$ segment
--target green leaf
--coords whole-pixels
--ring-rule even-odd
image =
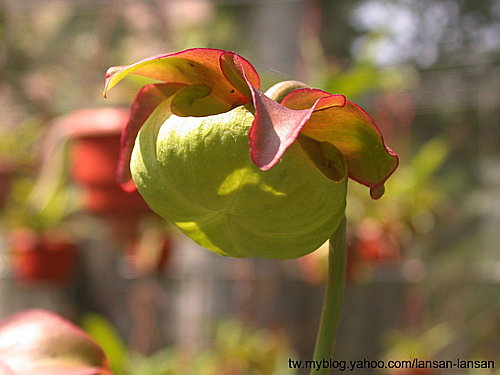
[[[118,333],[108,320],[101,316],[93,313],[88,313],[83,318],[81,325],[84,330],[99,344],[108,358],[110,367],[114,372],[121,373],[125,367],[127,361],[128,353],[127,348],[121,339]]]
[[[443,139],[436,137],[426,142],[419,150],[413,159],[411,165],[415,172],[417,181],[417,184],[424,184],[430,177],[444,162],[449,153],[449,146]]]

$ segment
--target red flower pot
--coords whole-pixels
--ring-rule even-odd
[[[72,130],[71,135],[73,139],[71,150],[72,178],[86,188],[84,208],[91,213],[109,215],[128,215],[139,216],[152,212],[137,191],[130,193],[123,191],[116,181],[115,177],[118,160],[121,132],[128,120],[129,113],[126,109],[93,109],[77,111],[63,119]]]
[[[72,141],[72,175],[75,181],[87,186],[116,186],[115,174],[118,157],[120,138],[120,133],[119,131],[109,134],[100,134],[98,133],[79,136]]]
[[[118,161],[118,156],[120,137],[120,133],[107,135],[95,135],[78,138],[74,140],[72,150],[72,158],[73,162],[72,175],[74,180],[86,188],[85,197],[85,208],[88,212],[98,214],[125,215],[143,215],[151,212],[149,208],[137,191],[130,193],[123,191],[119,185],[115,182],[115,173]]]
[[[12,265],[13,274],[20,284],[29,286],[41,283],[49,283],[59,285],[65,285],[71,282],[73,277],[76,265],[78,249],[76,245],[60,235],[52,233],[48,233],[44,235],[40,235],[29,229],[22,229],[12,233],[10,239],[11,243]]]

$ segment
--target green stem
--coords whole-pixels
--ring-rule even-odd
[[[330,239],[329,249],[328,272],[326,283],[320,322],[313,359],[317,363],[322,363],[323,359],[328,361],[331,357],[335,344],[336,334],[339,323],[341,307],[345,282],[346,240],[346,224],[344,218]],[[319,370],[312,368],[310,374],[320,375],[324,375],[328,373],[330,369],[321,367]]]

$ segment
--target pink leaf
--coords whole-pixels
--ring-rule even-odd
[[[28,310],[13,315],[0,323],[0,361],[5,369],[0,368],[4,374],[9,374],[8,369],[14,374],[25,375],[111,375],[107,364],[107,360],[101,348],[85,333],[79,328],[55,314],[44,310]]]

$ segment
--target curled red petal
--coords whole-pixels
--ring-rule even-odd
[[[372,119],[362,108],[351,102],[345,101],[344,105],[324,108],[316,105],[316,110],[302,130],[301,134],[319,142],[326,142],[330,143],[340,150],[347,164],[349,177],[354,180],[370,188],[370,194],[373,199],[379,199],[384,193],[384,183],[398,166],[399,161],[397,156],[384,142],[382,134]],[[305,88],[293,91],[281,101],[283,105],[297,110],[308,108],[318,100],[324,101],[327,93],[321,90]]]
[[[109,68],[106,76],[104,94],[121,80],[129,74],[136,74],[167,82],[175,82],[189,85],[204,84],[212,89],[211,95],[220,101],[231,106],[245,98],[224,75],[221,68],[220,59],[227,51],[205,48],[194,48],[174,53],[152,56],[130,65]],[[248,81],[255,87],[259,88],[260,82],[258,74],[250,63],[242,57],[234,54],[242,68]]]
[[[290,93],[283,98],[281,104],[291,109],[300,110],[310,108],[319,100],[319,103],[316,104],[315,111],[317,111],[331,107],[342,107],[346,104],[346,99],[344,95],[333,95],[320,89],[308,88],[300,88],[290,92]]]
[[[120,146],[120,152],[117,170],[117,181],[125,191],[133,192],[136,188],[131,178],[130,170],[129,166],[132,152],[137,135],[140,129],[147,119],[156,108],[160,104],[186,86],[186,85],[178,83],[167,83],[163,84],[150,84],[143,87],[137,95],[131,109],[129,120],[122,132]]]
[[[220,56],[220,66],[223,73],[227,80],[243,95],[242,104],[252,100],[252,96],[251,87],[259,88],[258,83],[260,81],[252,80],[251,77],[247,77],[245,70],[244,60],[238,55],[232,52],[227,51]]]
[[[283,155],[287,148],[293,144],[301,131],[315,111],[326,109],[335,106],[343,106],[346,98],[341,95],[333,95],[321,91],[322,95],[316,95],[317,91],[310,89],[299,89],[291,92],[299,91],[302,95],[294,97],[298,99],[303,95],[315,99],[309,106],[299,109],[289,108],[286,104],[285,100],[289,95],[285,97],[284,102],[281,104],[269,98],[255,88],[251,88],[253,96],[253,102],[255,110],[255,118],[249,133],[249,138],[251,157],[255,165],[263,170],[269,169],[276,164]]]
[[[399,161],[397,156],[384,142],[382,135],[371,118],[365,111],[355,104],[348,101],[344,107],[332,107],[322,111],[317,111],[312,115],[310,120],[302,130],[301,134],[320,142],[329,142],[339,149],[347,163],[349,177],[354,180],[370,188],[370,193],[373,199],[377,199],[381,197],[384,191],[383,184],[398,166]]]
[[[314,106],[309,109],[303,110],[295,110],[289,109],[269,98],[256,89],[252,89],[254,108],[255,106],[255,118],[249,133],[249,140],[251,156],[252,160],[257,167],[263,170],[268,170],[276,164],[290,145],[295,141],[301,130],[310,117],[314,110]]]

